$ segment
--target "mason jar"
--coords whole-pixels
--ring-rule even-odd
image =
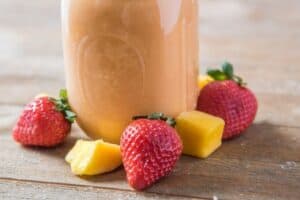
[[[63,40],[66,80],[70,103],[72,108],[78,115],[77,122],[87,135],[95,139],[101,138],[108,142],[119,143],[121,134],[134,115],[148,114],[154,112],[162,112],[175,118],[181,112],[195,109],[198,90],[197,85],[197,79],[199,63],[198,56],[198,0],[62,0],[62,18]]]

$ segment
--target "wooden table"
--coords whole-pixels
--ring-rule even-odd
[[[76,127],[65,144],[54,149],[42,149],[24,148],[14,143],[11,137],[11,129],[24,104],[36,94],[42,91],[54,94],[64,86],[63,64],[59,18],[59,0],[0,0],[0,150],[0,199],[132,199],[285,199],[300,199],[300,0],[201,0],[201,66],[214,66],[219,64],[225,59],[234,63],[239,74],[247,79],[248,84],[257,94],[259,101],[259,111],[256,121],[240,138],[224,143],[219,150],[206,160],[201,160],[183,156],[172,175],[164,179],[145,192],[135,192],[127,185],[123,168],[110,174],[88,178],[80,178],[73,175],[63,158],[74,143],[83,134]]]

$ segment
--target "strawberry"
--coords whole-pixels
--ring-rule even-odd
[[[175,120],[167,117],[160,113],[154,113],[149,116],[140,116],[133,118],[135,119],[125,130],[121,138],[121,150],[123,163],[129,184],[137,190],[142,190],[150,186],[160,179],[170,174],[174,167],[182,152],[182,143],[179,136],[174,128],[169,125],[175,126]]]
[[[225,122],[225,127],[222,139],[229,139],[239,135],[249,127],[253,122],[255,118],[257,112],[258,106],[257,101],[255,95],[251,92],[252,91],[244,86],[246,85],[240,77],[234,75],[233,66],[229,63],[225,62],[222,67],[222,70],[208,70],[208,74],[212,77],[217,81],[210,83],[205,87],[201,91],[198,99],[197,110],[201,111],[223,118]]]
[[[70,111],[70,107],[68,103],[66,90],[61,90],[59,99],[55,99],[47,96],[38,97],[26,106],[13,130],[13,136],[14,140],[26,146],[52,147],[62,143],[70,131],[71,125],[74,121],[75,117],[74,113]]]

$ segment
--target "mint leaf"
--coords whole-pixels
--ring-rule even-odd
[[[232,79],[234,75],[234,71],[233,66],[232,64],[228,62],[224,62],[222,65],[222,69],[223,71],[229,79]]]

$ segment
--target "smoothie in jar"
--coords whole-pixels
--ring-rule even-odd
[[[77,121],[80,127],[91,137],[96,139],[101,138],[108,142],[119,143],[120,137],[124,129],[134,115],[148,114],[154,112],[163,112],[168,115],[175,116],[184,111],[195,109],[198,90],[197,86],[198,64],[198,4],[197,0],[62,0],[62,19],[66,80],[70,103],[73,109],[78,115]]]

